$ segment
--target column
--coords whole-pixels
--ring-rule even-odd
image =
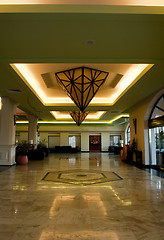
[[[108,152],[109,144],[109,133],[107,132],[108,133],[104,132],[102,133],[101,134],[101,151],[103,151]]]
[[[29,120],[28,129],[28,139],[29,143],[34,144],[35,148],[37,144],[37,124],[38,118],[36,116],[32,115],[28,115],[28,122]]]
[[[15,160],[15,133],[14,118],[15,113],[16,115],[16,110],[17,104],[10,99],[6,97],[2,97],[2,107],[0,111],[0,165],[13,165],[16,163]]]
[[[84,152],[82,151],[86,152],[84,151],[89,151],[89,133],[85,132],[82,132],[81,135],[81,151]]]

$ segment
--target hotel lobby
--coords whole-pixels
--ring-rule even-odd
[[[163,79],[164,63],[164,32],[164,5],[163,0],[100,0],[60,0],[0,0],[0,27],[1,31],[0,46],[0,181],[0,240],[54,240],[58,239],[65,240],[73,239],[90,240],[164,240],[163,226],[164,222],[163,206],[164,198],[164,140],[163,136],[164,128],[164,83]],[[26,164],[18,161],[22,144],[28,145]]]

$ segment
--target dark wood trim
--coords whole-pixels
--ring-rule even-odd
[[[164,116],[163,116],[149,120],[149,125],[148,123],[149,127],[150,128],[160,127],[164,126]]]

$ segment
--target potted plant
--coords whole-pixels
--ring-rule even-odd
[[[37,146],[37,149],[40,150],[44,152],[46,157],[48,156],[48,152],[47,143],[46,139],[44,139],[40,141]]]
[[[44,139],[40,141],[37,146],[38,149],[42,149],[47,148],[46,142],[47,143],[46,139]]]
[[[26,165],[28,162],[28,158],[27,154],[29,149],[29,145],[27,141],[22,141],[18,143],[17,150],[17,155],[18,155],[17,159],[17,163],[21,165]]]

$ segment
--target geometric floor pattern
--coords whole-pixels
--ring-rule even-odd
[[[90,171],[86,170],[81,170],[76,169],[76,170],[61,171],[55,172],[47,172],[47,174],[41,179],[47,181],[51,181],[55,182],[72,184],[79,185],[88,185],[102,183],[106,182],[122,180],[122,179],[119,175],[114,172],[97,171],[91,170]]]
[[[153,173],[142,170],[131,165],[128,165],[120,160],[120,156],[110,155],[107,153],[94,153],[76,153],[68,154],[50,153],[48,157],[44,160],[36,161],[29,161],[27,165],[16,165],[0,173],[0,240],[84,240],[164,240],[164,179],[153,175]],[[116,174],[111,174],[113,181],[84,186],[57,182],[41,180],[48,172],[57,172],[59,179],[64,180],[59,178],[67,178],[66,174],[71,172],[77,175],[86,175],[89,173],[100,173],[99,177],[102,178],[104,174],[107,178],[107,173],[111,172],[115,172]],[[124,180],[116,180],[117,172]],[[84,179],[85,176],[76,176],[76,178]],[[60,158],[65,160],[58,160]],[[70,171],[75,169],[77,171]]]

